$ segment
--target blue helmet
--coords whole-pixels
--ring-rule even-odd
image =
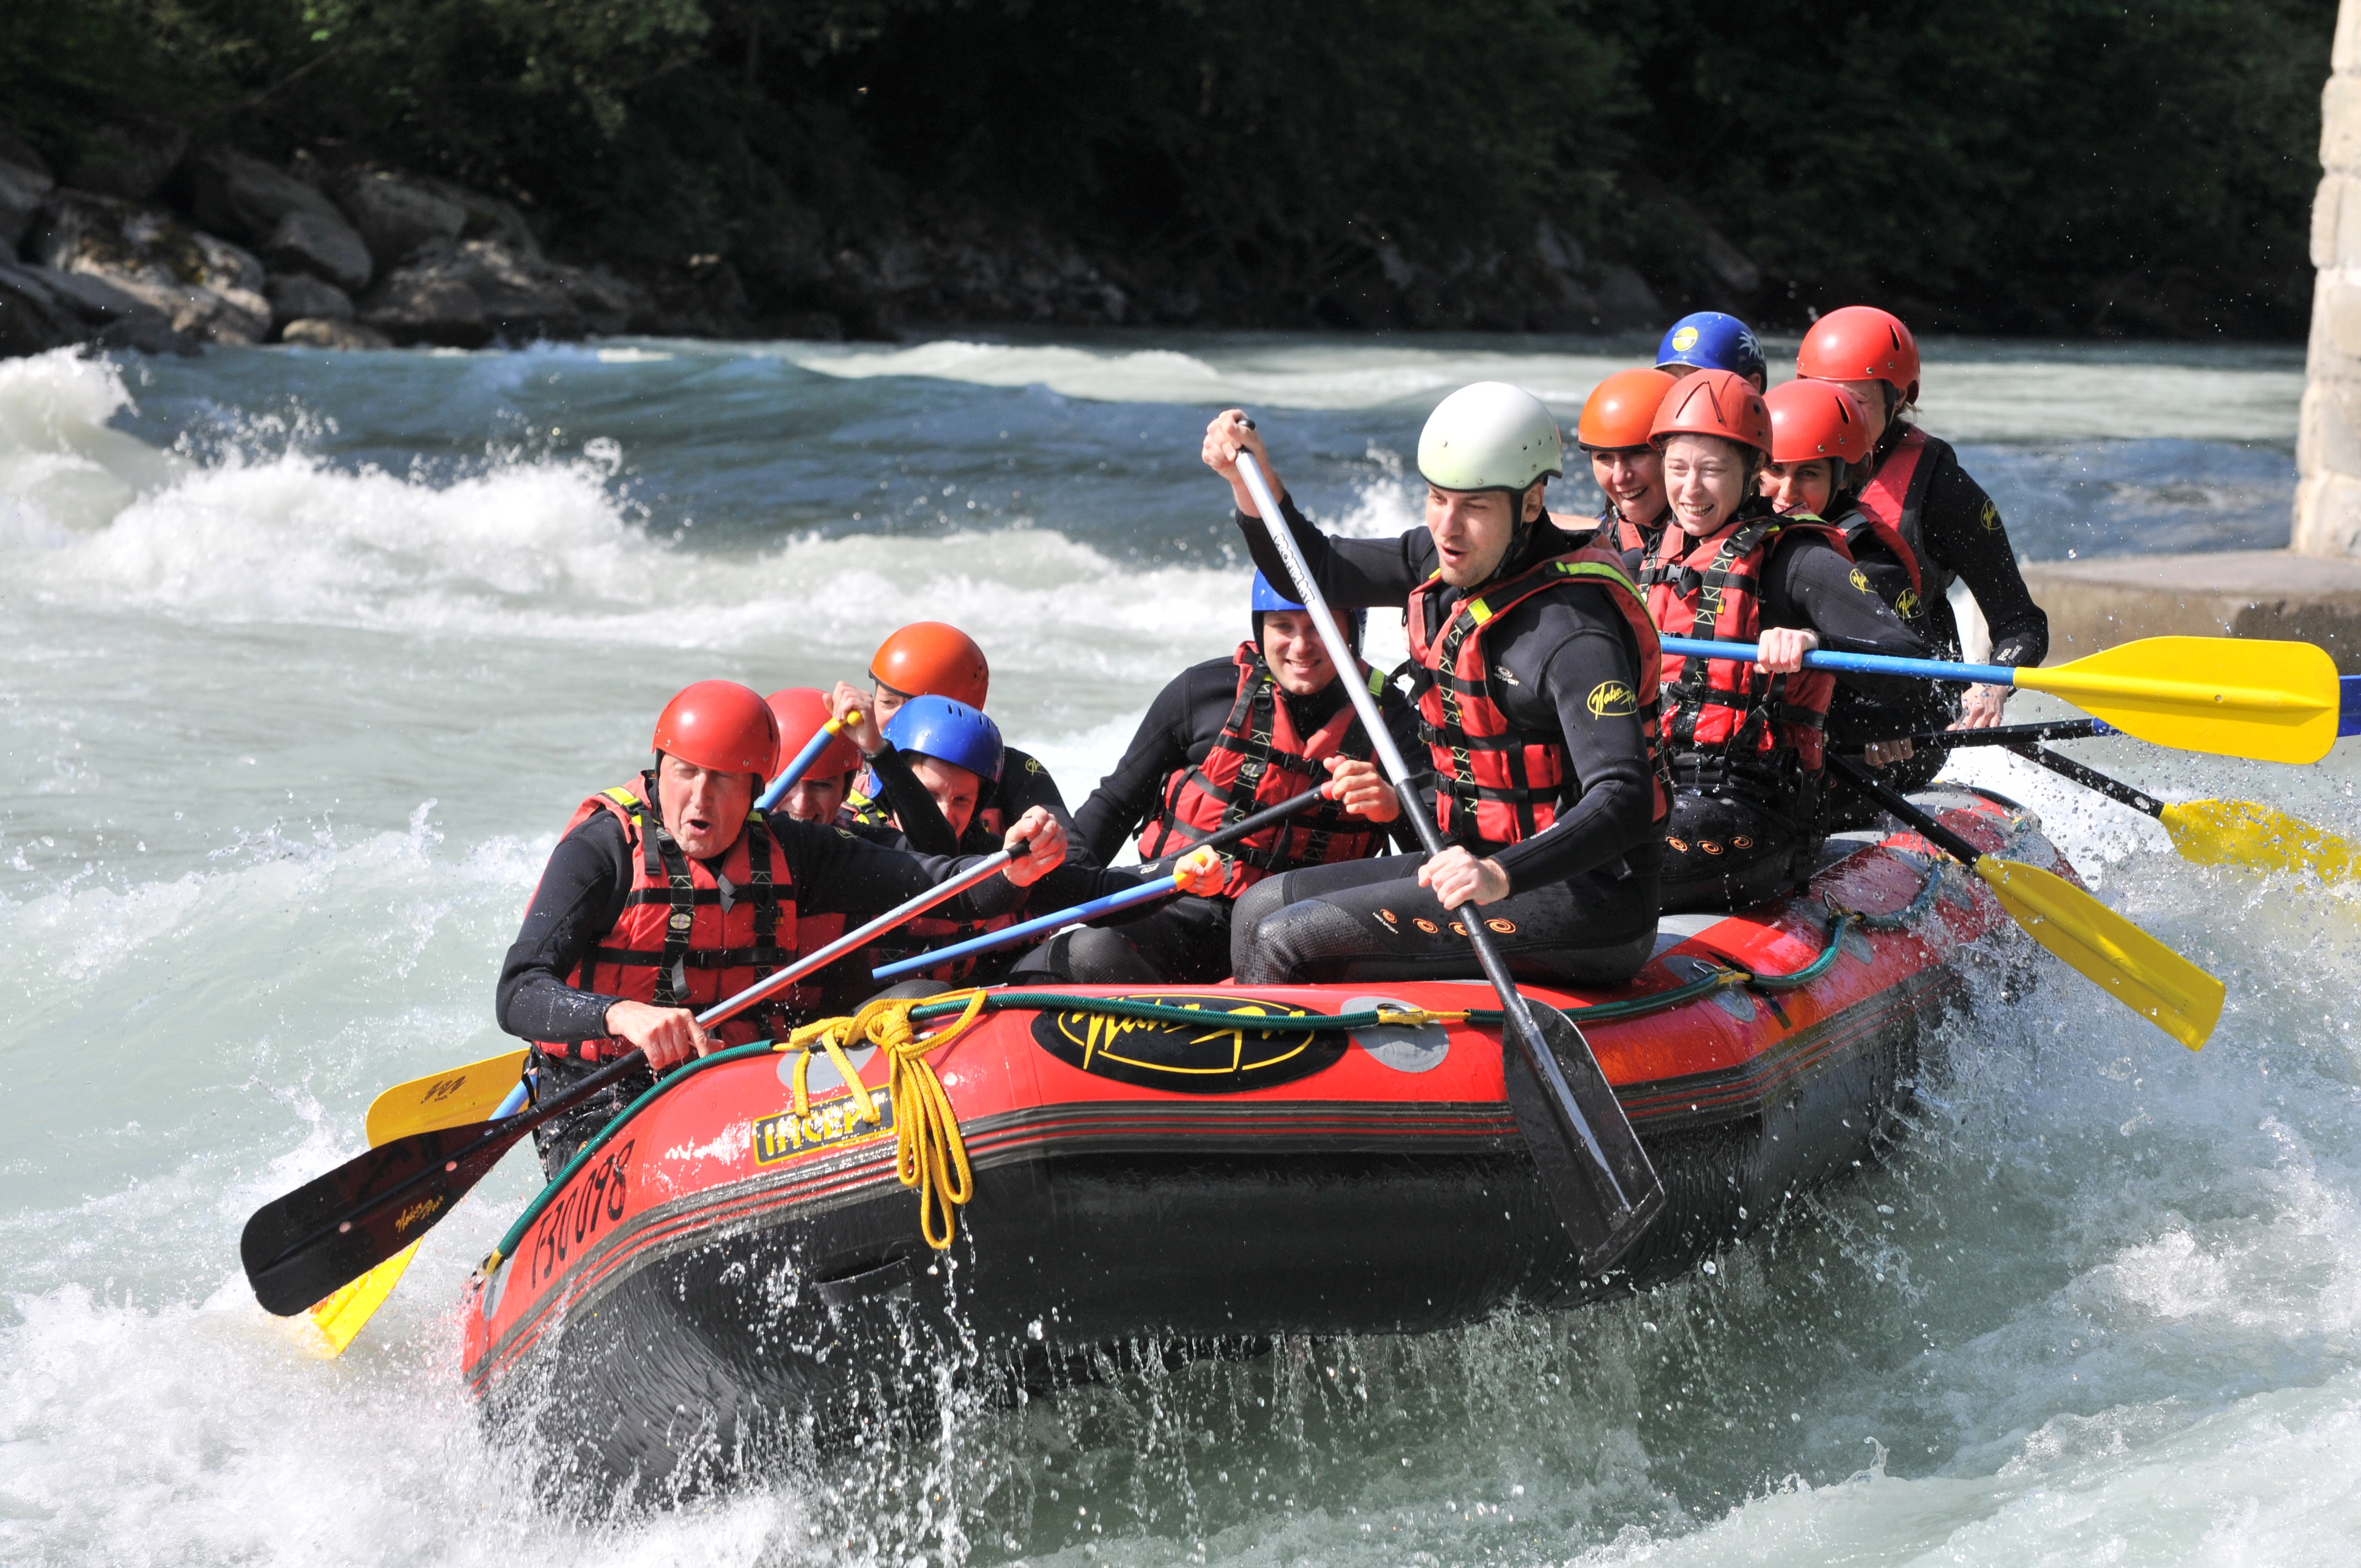
[[[1254,576],[1250,595],[1250,617],[1257,641],[1260,641],[1263,612],[1270,610],[1303,610],[1306,606],[1274,587],[1263,573],[1257,569]],[[1342,623],[1356,652],[1363,641],[1367,620],[1367,610],[1357,609],[1348,612]]]
[[[1717,312],[1698,312],[1680,318],[1664,335],[1659,344],[1657,367],[1665,370],[1676,366],[1695,369],[1724,369],[1759,382],[1765,376],[1766,365],[1759,342],[1748,325],[1734,316]]]
[[[884,737],[899,751],[933,758],[996,782],[1002,774],[1004,744],[994,721],[970,706],[938,696],[919,696],[906,701],[883,728]]]

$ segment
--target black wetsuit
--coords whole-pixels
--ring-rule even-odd
[[[1871,532],[1866,517],[1850,504],[1831,504],[1831,519],[1846,531],[1855,559],[1888,604],[1911,610],[1903,620],[1944,659],[1961,657],[1960,635],[1949,594],[1954,581],[1965,584],[1985,618],[1992,636],[1991,663],[2011,666],[2039,665],[2048,647],[2048,620],[2026,588],[1997,505],[1960,466],[1949,443],[1928,436],[1904,499],[1896,531],[1918,556],[1923,580],[1914,601],[1907,567]],[[1828,717],[1828,744],[1841,753],[1858,752],[1865,741],[1895,734],[1890,717],[1860,693],[1841,689]],[[1920,746],[1914,759],[1887,770],[1889,782],[1905,791],[1923,786],[1941,766],[1945,754],[1939,747]],[[1922,729],[1944,729],[1957,718],[1966,687],[1935,683],[1932,695],[1940,715]],[[1910,428],[1897,422],[1889,426],[1873,458],[1880,466]],[[1852,802],[1837,802],[1845,820],[1863,819],[1874,810]],[[1923,715],[1929,706],[1922,701],[1911,709]]]
[[[606,1036],[605,1014],[618,996],[575,989],[565,979],[620,920],[635,875],[622,826],[609,811],[591,813],[555,846],[501,970],[495,997],[500,1027],[523,1039],[570,1043]],[[942,882],[972,861],[895,852],[832,826],[801,822],[774,811],[764,818],[789,867],[799,916],[841,914],[849,929]],[[553,1172],[589,1136],[654,1080],[642,1070],[535,1133],[545,1168]],[[851,954],[816,977],[823,993],[818,1015],[848,1010],[873,991],[866,951]],[[994,916],[1018,906],[1028,892],[994,876],[942,906],[958,916]],[[597,1070],[593,1065],[535,1053],[544,1099]]]
[[[1485,631],[1496,699],[1515,726],[1563,738],[1568,774],[1550,828],[1509,845],[1463,839],[1471,852],[1496,860],[1510,877],[1510,896],[1480,909],[1510,969],[1521,978],[1556,983],[1610,983],[1633,974],[1653,948],[1661,840],[1653,820],[1653,793],[1640,717],[1631,712],[1593,715],[1586,698],[1606,683],[1635,684],[1638,651],[1631,628],[1599,590],[1538,593],[1503,612]],[[1241,983],[1469,977],[1479,973],[1464,935],[1450,930],[1455,918],[1414,881],[1423,857],[1391,857],[1289,872],[1259,883],[1238,900],[1233,926],[1233,966]],[[1285,519],[1323,592],[1338,609],[1399,605],[1434,571],[1440,556],[1423,525],[1390,540],[1329,539],[1283,498]],[[1547,525],[1536,527],[1494,580],[1512,576],[1579,544],[1583,538]],[[1258,520],[1236,519],[1258,568],[1283,582],[1284,566]],[[1438,619],[1461,601],[1460,590],[1445,589],[1427,600]]]
[[[1239,674],[1234,657],[1224,655],[1190,667],[1167,685],[1153,700],[1123,757],[1075,815],[1081,845],[1101,864],[1113,860],[1129,838],[1163,808],[1165,783],[1172,774],[1204,762],[1236,705]],[[1233,899],[1184,895],[1115,926],[1066,932],[1028,957],[1018,972],[1085,983],[1208,983],[1229,976]],[[1307,697],[1279,692],[1299,737],[1315,733],[1349,700],[1341,680]],[[1397,743],[1407,753],[1418,746],[1415,711],[1397,690],[1388,686],[1378,698]]]
[[[1743,907],[1775,895],[1807,873],[1827,830],[1818,774],[1806,774],[1795,751],[1781,751],[1769,764],[1722,764],[1719,756],[1675,749],[1676,793],[1663,873],[1663,908],[1666,912]],[[1822,536],[1794,532],[1773,543],[1761,580],[1763,629],[1806,628],[1817,631],[1825,648],[1915,658],[1931,657],[1925,643],[1900,620],[1891,608]],[[1846,672],[1837,674],[1839,692],[1855,691],[1875,705],[1877,728],[1864,739],[1886,740],[1936,724],[1943,711],[1925,680]],[[1743,510],[1768,506],[1757,497]]]

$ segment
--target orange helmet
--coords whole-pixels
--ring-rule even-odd
[[[765,702],[777,719],[780,732],[779,753],[781,766],[793,760],[833,716],[827,696],[813,688],[786,688],[771,694]],[[862,765],[862,758],[852,739],[839,733],[807,769],[805,776],[815,779],[835,778]]]
[[[877,683],[906,696],[939,696],[981,710],[985,703],[989,682],[989,663],[974,641],[955,628],[939,622],[923,621],[905,626],[888,637],[873,656],[869,672]]]
[[[1865,461],[1870,446],[1864,412],[1850,390],[1827,380],[1795,379],[1772,389],[1763,398],[1771,422],[1770,454],[1773,461],[1783,465],[1830,458],[1847,465]]]
[[[1906,406],[1916,401],[1921,373],[1919,354],[1912,333],[1896,316],[1872,306],[1845,306],[1818,318],[1804,336],[1797,355],[1798,376],[1832,380],[1883,380],[1894,387]]]
[[[1594,452],[1642,449],[1650,445],[1653,417],[1675,378],[1666,372],[1653,368],[1635,368],[1615,372],[1594,388],[1582,409],[1577,429],[1578,445]]]
[[[768,779],[778,762],[780,727],[771,708],[757,693],[733,681],[708,680],[686,686],[666,705],[654,728],[653,749],[698,767],[726,773],[750,773]]]
[[[1749,380],[1730,370],[1710,369],[1698,371],[1675,383],[1664,395],[1652,422],[1650,441],[1660,449],[1672,435],[1686,434],[1717,436],[1756,448],[1767,455],[1771,449],[1770,418],[1763,397]]]

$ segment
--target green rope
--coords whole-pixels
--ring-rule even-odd
[[[1826,949],[1805,969],[1786,974],[1760,974],[1737,966],[1719,968],[1696,980],[1664,992],[1570,1010],[1566,1014],[1576,1024],[1614,1021],[1667,1010],[1718,991],[1741,985],[1751,989],[1782,991],[1806,986],[1827,971],[1841,956],[1840,937],[1862,917],[1850,911],[1832,913]],[[660,1095],[695,1074],[726,1063],[774,1052],[774,1044],[761,1041],[696,1058],[646,1090],[576,1153],[504,1234],[491,1255],[506,1260],[532,1223],[578,1170]],[[1217,1017],[1228,1027],[1251,1015],[1113,998],[1087,998],[1052,992],[987,992],[982,1007],[987,1012],[1013,1009],[1080,1013],[1197,1026]],[[1268,1014],[1268,1027],[1251,1031],[1262,1035],[1367,1030],[1386,1026],[1389,1013],[1373,1009],[1341,1014]],[[965,1012],[965,999],[914,1007],[909,1015],[916,1024]],[[1476,1027],[1498,1027],[1506,1016],[1498,1009],[1468,1009],[1465,1020]]]

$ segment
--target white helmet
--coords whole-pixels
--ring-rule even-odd
[[[1449,395],[1433,411],[1422,431],[1418,448],[1418,470],[1430,484],[1445,490],[1508,490],[1521,493],[1544,476],[1564,477],[1563,441],[1554,416],[1536,397],[1518,387],[1498,380],[1468,384]]]

